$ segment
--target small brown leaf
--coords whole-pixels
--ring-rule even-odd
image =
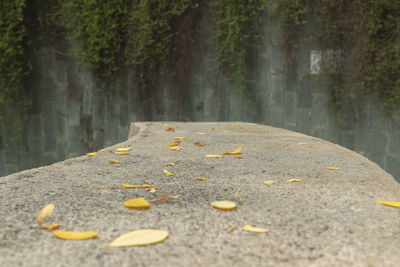
[[[110,159],[109,162],[109,164],[114,164],[119,163],[119,161],[112,159]]]
[[[204,144],[202,144],[198,141],[194,143],[195,145],[200,146],[207,146]]]
[[[208,181],[208,179],[204,177],[196,177],[193,179],[200,181]]]
[[[175,129],[173,127],[169,127],[165,130],[168,132],[175,132]]]

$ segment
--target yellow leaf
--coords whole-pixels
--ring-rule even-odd
[[[131,153],[127,152],[123,152],[118,151],[114,152],[114,154],[119,155],[128,155]]]
[[[194,138],[191,137],[189,138],[185,138],[185,140],[190,141]]]
[[[269,232],[269,229],[256,227],[251,225],[246,225],[241,228],[245,231],[259,233],[264,233]]]
[[[149,202],[147,202],[144,198],[140,197],[140,198],[131,199],[124,202],[124,205],[129,208],[139,210],[148,209],[150,206]]]
[[[168,164],[163,164],[163,167],[172,166],[176,166],[176,163],[166,163]]]
[[[400,208],[400,202],[386,201],[380,201],[382,200],[378,201],[378,203],[389,206],[393,207]]]
[[[268,180],[264,181],[265,186],[266,185],[270,185],[274,184],[274,181],[272,180]]]
[[[147,190],[147,191],[151,193],[155,193],[156,192],[156,188],[154,187],[152,188],[145,189]]]
[[[182,149],[184,147],[177,146],[169,148],[174,151],[178,151]]]
[[[71,231],[55,230],[53,232],[55,236],[61,239],[76,240],[80,240],[89,239],[97,237],[98,233],[96,232],[79,232]]]
[[[200,181],[208,181],[208,179],[204,177],[196,177],[193,179]]]
[[[89,157],[96,156],[96,153],[92,152],[90,153],[85,154]]]
[[[53,203],[49,203],[51,204],[48,204],[42,208],[38,216],[38,218],[41,217],[39,218],[44,218],[50,216],[53,212],[55,207]]]
[[[118,148],[117,151],[120,152],[128,152],[132,150],[132,148],[131,148],[125,147],[127,148]]]
[[[238,197],[241,203],[243,201],[242,197],[240,195],[241,188],[238,188],[236,192],[236,194]]]
[[[241,124],[237,123],[232,123],[231,126],[239,126]]]
[[[232,132],[229,130],[224,130],[224,132]]]
[[[56,224],[48,225],[44,225],[40,226],[44,229],[47,229],[48,231],[52,231],[56,229],[60,226],[57,222]]]
[[[213,128],[212,129],[213,132],[217,131],[217,129]]]
[[[181,141],[176,141],[174,142],[166,145],[171,146],[177,146],[180,142]]]
[[[237,129],[238,132],[244,132],[246,130],[242,129]]]
[[[141,246],[159,243],[165,240],[168,236],[168,232],[163,230],[155,229],[143,229],[129,232],[122,235],[117,238],[109,244],[105,245],[108,247],[120,247],[137,246]]]
[[[244,157],[242,156],[234,155],[235,158],[242,159]]]
[[[211,158],[220,158],[223,156],[221,155],[211,154],[207,154],[206,157]]]
[[[195,145],[200,146],[205,146],[205,144],[201,144],[201,143],[197,141],[197,142],[194,143]]]
[[[202,132],[196,132],[196,134],[200,135],[204,135],[206,133]]]
[[[294,139],[292,138],[282,138],[281,140],[287,141],[292,140]]]
[[[327,170],[339,170],[339,168],[335,167],[326,167]]]
[[[119,161],[112,159],[110,159],[109,162],[109,164],[114,164],[119,163]]]
[[[235,223],[234,225],[225,231],[228,233],[230,233],[234,231],[237,227],[237,226]]]
[[[242,147],[238,147],[234,152],[224,152],[223,150],[223,154],[228,155],[233,155],[240,154]]]
[[[236,208],[236,203],[232,201],[215,201],[217,202],[212,202],[211,205],[212,206],[217,209],[224,210],[232,210]]]
[[[180,196],[176,196],[168,195],[168,198],[174,198],[175,199],[180,198]]]
[[[168,132],[174,132],[175,130],[173,127],[169,127],[165,130]]]
[[[301,180],[299,179],[292,179],[288,180],[288,182],[301,182]]]
[[[168,176],[173,176],[174,174],[165,169],[163,169],[164,173]]]
[[[185,140],[187,138],[183,137],[174,137],[173,139],[181,140]]]

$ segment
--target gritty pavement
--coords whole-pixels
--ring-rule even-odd
[[[377,200],[400,201],[400,184],[390,175],[369,160],[343,147],[315,138],[285,130],[251,123],[208,123],[155,122],[151,123],[136,123],[131,126],[130,138],[126,142],[98,151],[95,157],[82,156],[44,167],[25,171],[0,178],[0,266],[400,266],[400,209],[377,204]],[[169,231],[169,237],[161,243],[147,246],[118,248],[110,248],[105,246],[120,235],[130,231],[149,228]],[[35,220],[41,208],[49,203],[55,203],[55,211],[46,220],[46,224],[61,223],[60,230],[98,231],[98,238],[86,240],[64,240],[56,238],[54,234],[38,227]],[[180,196],[165,202],[152,202],[149,210],[130,210],[122,204],[131,198],[142,197],[149,201],[165,194]],[[209,203],[219,200],[229,200],[237,202],[237,208],[231,212],[214,209]],[[206,154],[222,155],[222,151],[233,151],[241,145],[242,159],[227,154],[220,158],[206,158]],[[157,192],[151,193],[142,188],[132,189],[119,188],[123,184],[141,185],[148,184],[155,185]],[[247,224],[270,229],[269,233],[254,233],[241,230]],[[194,138],[181,141],[181,151],[173,151],[167,144],[172,143],[174,137]],[[132,147],[130,155],[113,155],[118,147]],[[264,185],[264,180],[275,180],[273,185]],[[194,177],[206,177],[209,181],[197,181]],[[234,225],[239,226],[230,233],[225,231]],[[167,127],[174,127],[176,132],[166,132]],[[110,159],[119,160],[118,164],[109,164]],[[167,177],[163,168],[175,175]],[[302,182],[290,183],[289,179],[298,179]],[[335,167],[339,170],[329,170],[325,167]],[[197,141],[206,146],[193,145]],[[162,166],[173,162],[176,166]]]

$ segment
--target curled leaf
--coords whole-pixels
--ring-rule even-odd
[[[96,153],[92,152],[85,154],[89,157],[97,156],[96,155]]]
[[[164,173],[168,176],[173,176],[174,174],[165,169],[163,169]]]
[[[182,149],[184,147],[177,146],[169,148],[174,151],[178,151]]]
[[[145,190],[151,193],[155,193],[156,192],[156,188],[154,187],[152,188],[148,188]]]
[[[79,232],[71,231],[55,230],[53,232],[55,236],[61,239],[74,240],[80,240],[89,239],[97,237],[98,233],[96,232]]]
[[[217,209],[224,210],[232,210],[236,208],[236,203],[232,201],[215,201],[217,202],[212,202],[211,205],[212,206]]]
[[[39,226],[40,227],[49,231],[51,231],[59,227],[59,224],[45,225],[43,225],[43,219],[49,216],[53,213],[54,207],[55,207],[53,203],[50,203],[45,206],[40,210],[39,214],[36,219]]]
[[[117,151],[120,152],[128,152],[132,150],[132,148],[127,147],[125,148],[118,148]]]
[[[124,205],[128,208],[139,210],[148,209],[150,206],[149,202],[147,202],[144,198],[140,197],[141,198],[136,198],[128,200],[124,202]]]
[[[142,185],[137,185],[123,184],[123,186],[122,184],[123,188],[153,188],[154,186],[155,185],[150,185],[146,184]]]
[[[129,232],[122,235],[117,238],[109,244],[105,245],[108,247],[120,247],[137,246],[141,246],[159,243],[165,240],[168,236],[168,232],[163,230],[155,229],[143,229]]]
[[[241,228],[245,231],[259,233],[264,233],[269,232],[269,229],[256,227],[251,225],[246,225]]]
[[[119,155],[128,155],[131,153],[127,152],[123,152],[118,151],[114,152],[114,154]]]
[[[206,157],[209,158],[220,158],[223,156],[221,155],[211,154],[207,154]]]
[[[400,202],[388,201],[381,201],[381,200],[377,202],[380,204],[381,204],[393,207],[400,208]]]
[[[237,227],[237,226],[235,223],[233,226],[232,224],[232,227],[231,227],[225,231],[228,233],[230,233],[234,231]]]
[[[40,226],[44,229],[47,229],[48,231],[52,231],[56,229],[61,225],[57,223],[55,224],[48,225],[44,225]]]
[[[174,142],[166,145],[171,146],[177,146],[180,142],[181,141],[176,141]]]
[[[165,130],[168,132],[174,132],[175,130],[173,127],[169,127]]]
[[[235,158],[242,159],[243,157],[244,156],[234,155]]]
[[[193,179],[200,181],[208,181],[208,179],[204,177],[196,177]]]
[[[264,181],[265,186],[266,185],[270,185],[274,184],[274,181],[272,180],[268,180]]]
[[[238,147],[235,151],[231,152],[223,152],[223,154],[228,155],[235,155],[240,154],[242,147]]]
[[[112,159],[110,159],[109,162],[109,164],[114,164],[119,163],[119,161]]]
[[[201,144],[201,143],[197,141],[197,142],[194,143],[195,145],[200,146],[205,146],[205,144]]]
[[[238,188],[236,192],[236,194],[238,197],[241,203],[243,201],[242,197],[240,195],[240,191],[243,189],[239,188]]]
[[[301,182],[301,180],[299,179],[291,179],[289,180],[287,181],[292,183],[293,182]]]
[[[202,132],[196,132],[196,134],[200,135],[204,135],[206,133]]]
[[[327,170],[339,170],[339,168],[335,167],[326,167]]]

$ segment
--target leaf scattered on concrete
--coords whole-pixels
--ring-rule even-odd
[[[218,131],[216,130],[218,129],[212,128],[210,129],[214,132]]]
[[[241,151],[242,147],[238,147],[235,151],[231,152],[227,152],[223,151],[223,154],[228,155],[236,155],[241,153]]]
[[[399,208],[400,208],[400,202],[388,201],[383,201],[379,200],[378,203],[381,204],[388,206]]]
[[[296,182],[303,182],[299,179],[291,179],[287,181],[291,183]]]
[[[207,154],[206,157],[209,158],[221,158],[222,156],[223,155],[211,154]]]
[[[274,181],[272,180],[268,180],[264,181],[265,186],[266,185],[270,185],[274,184]]]
[[[90,231],[84,232],[68,231],[58,230],[53,231],[53,232],[55,236],[61,239],[74,240],[82,240],[89,239],[97,237],[98,233],[96,232],[88,232]]]
[[[146,184],[142,185],[137,185],[123,184],[122,187],[125,188],[154,188],[154,185],[150,185]]]
[[[236,131],[240,132],[244,132],[246,130],[242,129],[237,129]]]
[[[114,152],[114,154],[119,155],[128,155],[131,153],[127,152],[123,152],[118,151]]]
[[[242,159],[243,157],[244,156],[234,155],[234,158]]]
[[[175,132],[175,129],[173,127],[169,127],[165,130],[168,132]]]
[[[240,188],[238,188],[236,192],[237,197],[238,197],[240,202],[243,202],[243,200],[240,194],[240,193],[242,189]]]
[[[132,148],[126,147],[124,148],[118,148],[117,151],[120,152],[128,152],[132,150]]]
[[[176,163],[166,163],[168,164],[163,164],[163,167],[172,166],[176,166]]]
[[[120,236],[110,243],[105,246],[110,247],[121,247],[138,246],[142,246],[159,243],[165,240],[168,236],[168,232],[164,230],[154,229],[144,229],[140,230],[137,230],[126,233]]]
[[[193,179],[200,181],[208,181],[208,179],[204,177],[196,177]]]
[[[204,135],[206,133],[202,132],[196,132],[197,135]]]
[[[174,147],[169,148],[174,151],[179,151],[184,147],[176,146]]]
[[[297,143],[297,145],[306,145],[308,143]]]
[[[150,206],[149,202],[147,202],[144,198],[140,197],[141,198],[136,198],[128,200],[124,202],[124,205],[128,208],[139,210],[148,209]]]
[[[163,169],[163,172],[168,176],[173,176],[174,174],[165,169]]]
[[[166,145],[170,146],[176,146],[181,142],[177,140],[172,143]]]
[[[112,159],[110,159],[109,162],[109,164],[114,164],[119,163],[119,161]]]
[[[269,232],[269,229],[265,228],[256,227],[251,225],[246,225],[241,228],[245,231],[259,233],[264,233]]]
[[[339,170],[339,168],[335,167],[326,167],[327,170]]]
[[[282,138],[281,140],[287,141],[292,140],[294,139],[292,138]]]
[[[97,156],[96,155],[96,153],[92,152],[85,154],[89,157]]]
[[[236,224],[232,225],[229,229],[226,230],[227,233],[230,233],[234,231],[237,227],[237,225]]]
[[[194,143],[195,145],[200,146],[207,146],[204,144],[202,144],[198,141]]]
[[[240,126],[240,124],[238,123],[232,123],[231,126]]]
[[[232,210],[236,208],[236,203],[232,201],[216,201],[211,203],[211,206],[217,209],[224,210]]]
[[[55,207],[53,203],[50,203],[45,206],[40,210],[39,214],[36,219],[39,226],[40,227],[49,231],[52,231],[58,228],[60,224],[43,225],[43,219],[50,216],[53,212]]]
[[[169,200],[171,198],[179,198],[179,196],[174,196],[170,195],[167,193],[165,194],[164,194],[158,198],[150,200],[150,202],[165,202]]]

